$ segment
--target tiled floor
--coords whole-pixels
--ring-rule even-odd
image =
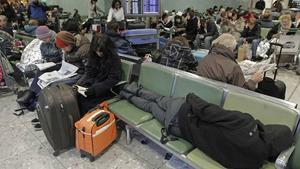
[[[91,164],[87,159],[82,159],[75,148],[56,157],[52,156],[53,151],[46,139],[42,131],[35,132],[30,122],[37,115],[30,111],[23,116],[17,117],[12,114],[14,110],[17,106],[15,102],[16,96],[0,96],[0,168],[3,169],[97,169],[95,168],[104,169],[153,169],[192,168],[175,158],[168,161],[164,159],[165,151],[158,146],[151,142],[145,146],[139,142],[144,138],[142,136],[136,133],[132,143],[130,145],[126,145],[126,141],[124,131],[119,141],[115,144],[103,155]],[[287,83],[287,91],[286,98],[292,102],[300,104],[300,76],[296,76],[294,72],[290,71],[280,70],[277,78]]]

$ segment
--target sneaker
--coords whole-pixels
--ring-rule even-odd
[[[31,122],[33,125],[40,122],[38,118],[34,118],[36,119],[31,120]]]
[[[39,131],[42,130],[40,123],[38,123],[34,125],[35,131]]]

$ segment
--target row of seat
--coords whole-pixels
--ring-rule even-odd
[[[209,102],[220,106],[229,110],[235,110],[248,113],[266,124],[283,124],[288,126],[295,134],[295,141],[296,149],[291,160],[290,166],[295,169],[300,168],[300,164],[295,161],[300,158],[299,120],[299,111],[295,109],[295,104],[284,101],[259,94],[233,86],[203,78],[195,75],[178,70],[153,63],[142,63],[139,76],[138,84],[151,91],[166,96],[183,97],[192,92]],[[127,134],[128,142],[130,142],[130,128],[134,128],[145,136],[195,168],[214,169],[224,168],[223,166],[204,154],[203,152],[195,147],[185,140],[180,138],[175,141],[171,141],[164,145],[160,143],[162,125],[150,113],[142,111],[127,101],[113,99],[108,101],[110,110],[120,119],[127,124]],[[122,60],[122,68],[124,73],[123,80],[129,80],[134,63]],[[275,168],[274,164],[266,162],[263,168]]]

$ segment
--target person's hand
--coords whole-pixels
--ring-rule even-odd
[[[262,71],[260,70],[258,71],[254,74],[252,75],[251,80],[257,83],[261,82],[262,81],[264,76]]]

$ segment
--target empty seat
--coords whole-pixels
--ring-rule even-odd
[[[197,166],[200,168],[205,169],[225,169],[225,167],[224,167],[220,164],[214,160],[212,159],[204,153],[198,149],[194,149],[194,150],[190,152],[187,156],[187,159],[191,161]]]
[[[136,126],[140,124],[153,118],[152,114],[145,112],[139,109],[127,101],[126,100],[122,100],[120,101],[109,105],[109,109],[118,117],[125,121],[130,123],[132,125]]]
[[[240,111],[242,112],[251,114],[254,118],[258,119],[264,123],[265,124],[278,124],[287,125],[292,130],[294,129],[296,124],[297,124],[298,119],[298,115],[296,111],[280,105],[264,99],[247,95],[245,94],[234,92],[229,92],[225,100],[224,107],[222,108],[229,110],[233,110]]]
[[[168,67],[153,63],[149,62],[148,63],[144,63],[142,64],[139,78],[139,84],[143,86],[146,89],[161,95],[166,96],[170,96],[171,94],[172,89],[175,76],[175,72],[174,74],[175,69],[169,68]]]
[[[161,134],[161,130],[163,126],[160,123],[160,122],[155,119],[152,120],[147,122],[146,122],[140,125],[139,128],[143,130],[146,134],[150,135],[150,136],[158,141],[160,141],[162,135]],[[180,154],[185,154],[193,148],[193,146],[188,142],[183,139],[179,138],[175,141],[170,141],[167,143],[166,144],[167,147]]]
[[[195,77],[189,76],[187,76],[179,74],[176,78],[176,82],[175,83],[173,96],[176,97],[183,97],[187,95],[189,93],[194,93],[198,96],[210,103],[217,104],[215,105],[220,105],[222,104],[223,92],[223,88],[211,85],[212,82],[210,82],[206,81],[206,79],[194,76]]]

